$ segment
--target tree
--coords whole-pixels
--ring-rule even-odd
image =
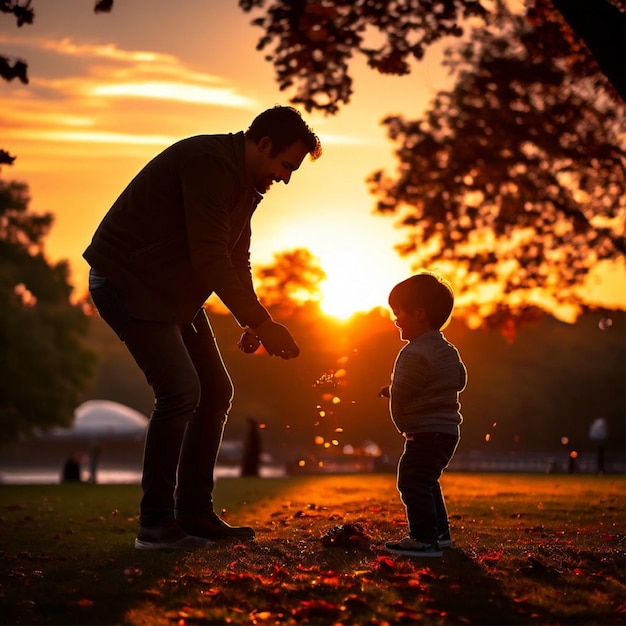
[[[389,137],[396,143],[399,166],[395,177],[378,170],[369,179],[373,193],[379,197],[377,211],[400,215],[400,224],[408,230],[408,239],[400,248],[401,254],[410,255],[416,266],[438,266],[456,274],[461,296],[470,291],[503,285],[499,308],[479,311],[501,325],[501,310],[523,317],[534,307],[554,312],[560,306],[580,305],[578,291],[588,272],[599,261],[616,259],[624,254],[626,192],[624,139],[625,113],[594,80],[576,81],[564,64],[550,62],[535,51],[536,44],[552,26],[544,23],[532,28],[523,18],[510,16],[501,20],[497,29],[477,29],[468,43],[447,53],[446,61],[459,75],[454,90],[438,94],[426,116],[413,121],[397,115],[385,119]]]
[[[0,0],[0,13],[11,15],[15,18],[17,27],[20,28],[25,25],[29,25],[33,24],[35,17],[35,12],[32,6],[32,0]],[[12,61],[10,57],[4,56],[0,56],[0,76],[6,80],[10,81],[16,78],[24,84],[28,84],[29,80],[28,75],[28,65],[23,59],[16,59]],[[113,0],[96,0],[94,7],[95,13],[104,12],[109,12],[112,8]]]
[[[267,9],[267,16],[255,19],[252,23],[264,28],[266,33],[259,42],[258,49],[262,50],[276,40],[275,50],[267,56],[276,66],[278,83],[284,89],[297,85],[297,94],[292,101],[303,103],[308,111],[316,107],[334,114],[340,103],[347,104],[352,92],[352,80],[348,72],[348,63],[355,51],[365,55],[371,68],[383,73],[406,74],[410,72],[409,61],[413,58],[420,60],[428,46],[446,35],[461,36],[464,30],[458,25],[464,20],[474,17],[489,21],[489,12],[480,0],[315,0],[284,1],[277,0]],[[626,90],[626,62],[623,54],[626,35],[623,16],[625,0],[551,0],[568,24],[575,38],[584,41],[596,58],[598,64],[624,99]],[[35,15],[31,0],[0,0],[0,12],[14,15],[18,27],[33,23]],[[17,77],[27,84],[27,63],[17,59],[12,66],[9,57],[0,56],[0,75],[7,80]],[[94,13],[111,12],[115,0],[94,0]],[[240,0],[239,5],[245,11],[264,7],[268,0]],[[534,0],[540,19],[552,10],[550,0]],[[384,41],[377,47],[371,45],[368,30],[378,30]]]
[[[587,0],[533,0],[522,17],[512,17],[499,0],[487,12],[480,2],[461,0],[434,0],[427,2],[375,0],[350,3],[338,0],[289,2],[274,0],[263,17],[252,22],[266,30],[257,48],[275,47],[266,58],[274,64],[280,87],[294,90],[293,102],[332,114],[349,101],[352,91],[348,62],[355,52],[365,55],[371,68],[382,73],[409,74],[411,59],[420,59],[428,45],[446,35],[463,36],[460,24],[476,26],[456,49],[448,51],[446,62],[457,72],[458,82],[452,92],[438,95],[424,119],[412,120],[397,115],[384,120],[390,138],[396,143],[399,168],[395,178],[376,171],[369,179],[380,213],[396,213],[409,234],[400,252],[413,258],[416,266],[436,265],[455,275],[463,296],[473,292],[475,315],[514,334],[516,321],[535,319],[543,309],[571,321],[579,312],[580,296],[578,290],[588,272],[598,261],[616,259],[624,254],[624,106],[624,0],[598,0],[590,11]],[[489,301],[499,298],[498,306],[485,308],[476,290],[490,288]],[[246,12],[269,4],[264,0],[239,0]],[[372,48],[371,31],[383,42]]]
[[[319,260],[311,254],[310,250],[301,248],[274,254],[274,264],[258,268],[255,273],[259,281],[257,291],[262,301],[268,306],[273,306],[281,309],[285,312],[292,311],[294,307],[302,306],[305,302],[318,302],[321,296],[320,283],[327,277],[319,264]]]
[[[294,89],[293,103],[302,105],[308,110],[322,110],[332,115],[351,100],[352,86],[349,64],[354,54],[359,53],[365,56],[370,67],[380,73],[403,75],[410,74],[410,60],[420,60],[429,46],[443,37],[463,35],[463,23],[475,17],[488,26],[494,15],[478,0],[304,0],[294,2],[281,0],[239,0],[240,7],[245,11],[268,6],[265,16],[254,19],[252,23],[265,31],[257,46],[260,51],[274,46],[266,57],[274,66],[280,89]],[[623,16],[624,0],[553,0],[561,12],[561,26],[564,18],[569,24],[556,40],[542,43],[562,47],[563,38],[576,48],[583,40],[596,55],[601,67],[622,97],[626,97],[624,86],[625,65],[624,56],[625,29]],[[548,0],[535,0],[528,3],[535,18],[541,20],[554,19],[554,7]],[[598,71],[598,66],[587,53],[588,71]]]
[[[17,27],[20,28],[25,25],[29,25],[33,24],[35,17],[35,12],[32,6],[32,0],[0,0],[0,13],[11,15],[15,18]],[[8,82],[17,79],[24,84],[29,84],[28,69],[28,63],[22,59],[12,59],[8,56],[0,55],[0,77]],[[96,0],[94,7],[95,13],[108,12],[112,9],[113,4],[113,0]],[[11,164],[15,158],[10,155],[5,149],[0,149],[0,164]]]
[[[574,32],[584,41],[593,55],[602,72],[606,75],[624,100],[626,97],[626,70],[625,39],[626,31],[624,17],[624,0],[613,0],[614,4],[608,1],[600,2],[594,1],[593,6],[589,0],[553,0],[554,5]]]
[[[349,62],[355,52],[363,53],[371,68],[382,73],[402,75],[410,73],[410,58],[421,59],[427,47],[445,35],[459,36],[464,32],[458,25],[463,18],[478,17],[487,20],[489,15],[478,0],[430,0],[426,2],[387,0],[300,0],[292,3],[279,0],[269,4],[266,16],[255,19],[252,23],[263,28],[265,32],[256,49],[263,50],[274,43],[274,50],[265,57],[274,64],[277,81],[281,89],[296,89],[291,101],[295,104],[302,104],[307,111],[322,110],[330,114],[336,113],[341,105],[349,103],[352,93],[352,79],[349,72]],[[240,0],[239,5],[245,11],[266,7],[266,0]],[[372,29],[383,38],[383,43],[377,46],[372,44]]]
[[[43,242],[53,223],[51,214],[35,214],[28,211],[29,198],[27,185],[20,182],[0,180],[0,372],[0,430],[3,443],[8,444],[37,429],[71,425],[74,409],[80,401],[82,391],[89,379],[94,360],[93,354],[83,347],[82,340],[87,330],[87,320],[80,306],[70,304],[71,287],[68,282],[69,270],[66,261],[51,265],[46,261],[43,251]]]

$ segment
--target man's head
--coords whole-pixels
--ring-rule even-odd
[[[291,107],[278,105],[265,111],[257,116],[245,133],[246,138],[251,140],[258,144],[264,137],[269,137],[272,143],[272,157],[298,141],[302,142],[311,156],[311,160],[315,160],[321,156],[322,150],[319,139],[303,119],[299,112]]]
[[[423,330],[422,326],[437,329],[442,329],[450,317],[454,303],[454,292],[449,282],[433,273],[429,272],[420,272],[396,285],[389,294],[389,304],[397,319],[396,323],[402,330],[406,330],[406,339],[411,339],[415,328]],[[403,328],[403,324],[408,328]]]
[[[246,132],[246,164],[249,178],[259,193],[265,193],[274,181],[288,183],[292,172],[297,170],[307,153],[313,161],[320,157],[322,151],[320,141],[303,119],[298,111],[291,107],[277,106],[265,111],[256,117]]]

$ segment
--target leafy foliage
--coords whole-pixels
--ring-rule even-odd
[[[18,78],[23,84],[28,84],[29,80],[27,74],[27,67],[26,63],[20,60],[15,60],[12,64],[10,59],[0,55],[0,77],[8,81]]]
[[[13,15],[15,17],[17,26],[21,27],[25,24],[32,24],[35,16],[34,10],[31,6],[31,0],[27,0],[25,2],[18,0],[0,0],[0,12]]]
[[[266,16],[255,19],[252,23],[265,29],[265,34],[258,43],[257,49],[263,50],[274,43],[274,49],[265,57],[275,65],[277,82],[282,90],[295,87],[295,94],[290,101],[296,104],[302,104],[308,112],[316,108],[331,114],[336,113],[340,105],[349,103],[352,92],[352,79],[349,73],[349,61],[355,52],[363,54],[371,68],[385,74],[405,75],[410,71],[409,60],[422,58],[428,46],[446,35],[459,36],[464,32],[458,23],[463,19],[476,16],[486,19],[488,14],[478,0],[432,0],[428,1],[368,0],[346,1],[300,0],[293,2],[275,1],[269,3]],[[239,5],[245,11],[265,7],[267,0],[240,0]],[[376,45],[372,31],[384,41]]]
[[[593,12],[589,12],[589,4],[584,0],[551,0],[555,7],[571,28],[571,33],[563,33],[564,38],[572,42],[574,46],[579,47],[579,41],[573,41],[572,32],[583,40],[593,55],[595,63],[586,64],[587,71],[594,71],[596,63],[611,82],[622,99],[626,99],[626,57],[623,53],[626,39],[625,18],[626,3],[622,0],[606,0],[594,2]],[[550,11],[548,0],[534,0],[538,10],[535,14],[539,20],[553,19],[554,11]]]
[[[9,154],[7,151],[0,149],[0,165],[5,164],[11,164],[15,161],[15,157]]]
[[[32,0],[0,0],[0,13],[12,15],[15,17],[17,27],[20,28],[25,25],[30,25],[34,23],[35,16],[35,12],[32,6]],[[10,57],[0,56],[0,78],[10,81],[17,77],[24,84],[29,84],[28,69],[28,65],[23,59],[18,59],[11,61]],[[94,13],[107,12],[111,12],[113,5],[113,0],[95,0]]]
[[[384,120],[390,138],[396,143],[399,165],[395,178],[378,170],[369,179],[373,193],[379,197],[378,212],[397,214],[409,235],[399,252],[412,258],[417,266],[438,266],[456,274],[460,295],[490,286],[504,285],[500,307],[521,313],[533,306],[554,312],[559,305],[579,305],[578,290],[590,269],[600,261],[617,259],[624,254],[626,191],[624,136],[626,121],[624,107],[617,106],[597,81],[575,81],[565,64],[548,62],[534,48],[554,26],[549,23],[531,28],[523,18],[508,17],[495,30],[477,29],[468,43],[447,53],[446,63],[460,74],[453,91],[439,93],[424,118],[413,120],[391,115]],[[480,312],[502,322],[497,308]]]
[[[28,212],[29,196],[25,183],[0,181],[0,336],[0,369],[3,373],[0,383],[0,429],[3,443],[9,443],[36,429],[71,424],[74,409],[80,400],[80,393],[88,380],[93,362],[91,353],[83,348],[81,340],[87,330],[85,317],[80,307],[69,303],[71,288],[68,282],[69,270],[66,262],[50,265],[44,257],[43,242],[53,222],[51,214],[36,214]]]
[[[360,0],[354,3],[343,0],[301,0],[294,2],[259,0],[240,0],[239,5],[245,11],[267,7],[265,16],[254,19],[252,23],[266,31],[257,44],[259,51],[273,47],[265,58],[274,64],[277,81],[281,89],[293,90],[292,103],[303,105],[307,111],[318,110],[333,114],[350,101],[353,90],[349,64],[356,53],[366,56],[369,67],[383,74],[405,75],[411,73],[410,61],[422,59],[428,46],[446,36],[463,36],[463,26],[472,19],[486,25],[492,22],[494,14],[484,6],[490,4],[476,0]],[[595,0],[599,6],[590,12],[584,0],[557,0],[562,13],[557,13],[549,0],[535,0],[529,4],[529,12],[535,20],[560,22],[559,27],[552,30],[552,39],[537,40],[537,47],[549,55],[562,54],[565,41],[573,50],[580,50],[583,39],[597,55],[603,69],[624,99],[623,23],[614,2],[623,10],[623,0]],[[585,69],[586,73],[598,72],[598,65],[589,55],[589,51],[582,43]],[[496,1],[490,5],[500,9],[503,3]],[[564,27],[563,16],[569,20],[570,27]]]
[[[320,283],[327,277],[319,264],[319,260],[307,249],[295,249],[274,254],[274,264],[257,268],[254,275],[258,280],[257,292],[262,301],[267,305],[282,309],[283,314],[306,302],[317,302],[321,296]]]
[[[535,320],[544,310],[572,322],[581,310],[580,288],[590,270],[599,262],[623,257],[625,209],[623,71],[623,33],[618,32],[623,19],[624,0],[602,0],[597,12],[582,11],[578,0],[567,3],[536,0],[528,4],[525,16],[512,17],[502,1],[493,2],[489,11],[480,2],[453,0],[428,2],[311,0],[294,3],[259,0],[240,0],[242,10],[265,9],[265,16],[252,21],[266,31],[257,48],[274,47],[266,58],[274,64],[279,85],[293,93],[292,102],[332,114],[349,101],[352,90],[349,62],[356,52],[365,55],[371,68],[381,73],[409,74],[411,60],[420,60],[427,46],[446,35],[462,36],[460,25],[477,27],[456,48],[449,50],[444,64],[457,73],[458,81],[451,93],[440,93],[423,119],[387,116],[388,135],[396,143],[399,166],[395,177],[376,171],[369,179],[380,213],[395,213],[409,234],[399,252],[411,256],[416,266],[436,266],[447,273],[473,303],[467,314],[501,328]],[[615,46],[622,62],[613,61]],[[600,36],[616,31],[619,37]],[[598,60],[611,82],[601,73]]]
[[[17,26],[21,27],[25,24],[32,24],[35,16],[34,9],[30,7],[32,1],[28,0],[25,4],[17,0],[0,0],[0,13],[11,14],[15,17]],[[0,56],[0,77],[8,81],[18,78],[24,84],[28,84],[29,80],[27,74],[28,65],[22,60],[16,60],[12,62],[8,57]]]

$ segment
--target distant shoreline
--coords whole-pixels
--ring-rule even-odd
[[[0,468],[0,484],[56,484],[61,482],[61,469],[56,470],[51,468]],[[140,484],[141,478],[141,470],[134,468],[103,468],[98,470],[97,477],[97,484]],[[264,478],[276,478],[286,476],[285,468],[277,466],[260,466],[260,476]],[[240,468],[236,466],[216,466],[215,473],[215,478],[236,477],[240,476]],[[82,470],[82,482],[89,483],[89,472]]]

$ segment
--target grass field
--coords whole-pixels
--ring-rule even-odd
[[[188,553],[145,553],[133,549],[140,489],[136,486],[92,485],[0,486],[0,624],[143,624],[148,625],[241,624],[624,624],[626,612],[625,559],[626,490],[623,476],[448,474],[443,480],[456,548],[444,551],[444,558],[412,560],[387,554],[382,547],[384,541],[406,535],[406,526],[393,475],[352,475],[270,479],[220,479],[215,498],[230,523],[253,525],[257,530],[257,542],[217,545]],[[325,548],[321,539],[331,528],[348,523],[359,524],[370,540],[367,545]]]

